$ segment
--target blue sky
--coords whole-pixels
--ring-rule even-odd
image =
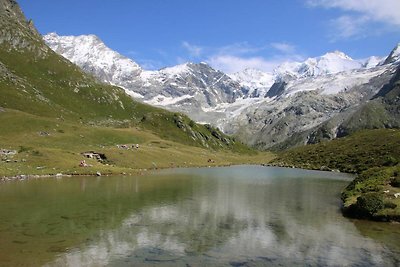
[[[27,17],[33,19],[36,26],[42,34],[53,32],[64,35],[96,34],[111,48],[132,59],[147,69],[156,69],[189,61],[198,62],[206,62],[218,69],[228,72],[236,72],[248,67],[269,71],[284,61],[300,60],[321,55],[329,51],[340,50],[354,58],[359,59],[374,55],[385,57],[400,40],[400,0],[167,0],[51,0],[18,0]]]

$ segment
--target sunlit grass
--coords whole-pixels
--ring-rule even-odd
[[[273,154],[265,152],[258,152],[244,153],[234,152],[228,148],[215,149],[198,147],[163,139],[150,131],[136,128],[115,128],[95,126],[90,126],[41,117],[11,110],[0,113],[0,148],[19,151],[17,155],[2,158],[0,162],[0,176],[33,175],[54,175],[58,173],[67,174],[95,174],[99,172],[103,174],[117,174],[121,173],[134,174],[147,169],[178,167],[215,166],[237,164],[256,164],[267,163],[273,158]],[[100,162],[94,159],[86,159],[80,154],[87,151],[92,151],[105,154],[108,160]],[[90,167],[79,167],[80,160],[85,160]],[[118,148],[117,145],[128,145],[129,149]],[[139,144],[139,149],[131,148],[132,144]]]

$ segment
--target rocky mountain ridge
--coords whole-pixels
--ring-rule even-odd
[[[93,35],[73,36],[58,36],[54,32],[43,37],[45,41],[53,50],[79,66],[86,72],[92,74],[102,81],[124,88],[127,93],[138,100],[153,105],[163,107],[175,111],[182,111],[198,120],[202,120],[203,108],[210,108],[222,103],[231,103],[246,94],[248,90],[222,72],[215,70],[205,63],[188,63],[155,71],[146,71],[133,61],[108,48],[99,38]]]
[[[332,52],[316,58],[310,58],[303,62],[290,62],[282,64],[272,73],[267,73],[256,70],[248,69],[240,73],[228,75],[212,68],[205,63],[188,63],[155,71],[147,71],[140,68],[137,64],[106,47],[99,39],[92,36],[70,37],[60,37],[54,34],[43,37],[51,48],[78,65],[84,70],[110,83],[123,87],[127,93],[143,102],[188,114],[194,120],[210,123],[221,128],[224,132],[238,135],[241,140],[251,145],[262,148],[281,147],[315,142],[321,139],[320,127],[326,128],[328,124],[332,125],[322,138],[334,138],[340,135],[340,124],[349,119],[360,106],[376,94],[393,76],[399,63],[399,45],[394,49],[387,58],[371,57],[364,60],[355,60],[339,51]],[[74,39],[93,39],[96,47],[102,47],[103,53],[93,55],[90,53],[91,45],[76,46]],[[126,69],[118,65],[123,65],[120,60],[125,63]],[[100,56],[103,54],[112,56]],[[105,62],[101,60],[108,58]]]

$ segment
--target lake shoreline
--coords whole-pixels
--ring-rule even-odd
[[[92,173],[72,173],[63,174],[65,173],[49,174],[24,174],[13,176],[4,176],[0,177],[0,183],[9,182],[13,182],[29,180],[51,178],[60,178],[83,177],[102,177],[102,176],[106,177],[122,175],[123,176],[141,176],[148,172],[152,171],[161,170],[173,169],[194,168],[212,168],[225,167],[246,165],[261,166],[265,166],[264,164],[260,164],[254,163],[255,164],[245,163],[241,164],[235,164],[209,165],[183,166],[161,167],[150,169],[132,169],[132,172],[128,173],[112,172],[101,173],[97,171]]]
[[[30,180],[36,179],[53,178],[59,178],[82,177],[98,177],[103,176],[105,177],[122,175],[123,176],[140,176],[147,172],[161,170],[192,168],[217,168],[221,167],[244,166],[248,165],[251,166],[255,166],[270,167],[290,169],[295,169],[313,171],[317,171],[331,173],[337,173],[351,175],[356,175],[353,173],[349,173],[332,170],[329,170],[301,168],[293,166],[288,166],[276,164],[264,163],[231,163],[233,164],[202,165],[186,166],[182,166],[160,167],[148,169],[145,168],[141,169],[132,169],[131,173],[111,172],[101,173],[97,171],[90,173],[73,173],[41,174],[24,174],[12,176],[4,176],[0,177],[0,182],[8,182]]]
[[[324,168],[299,168],[295,166],[290,166],[286,164],[268,163],[262,164],[264,163],[243,163],[241,164],[202,165],[192,166],[184,166],[162,167],[150,169],[132,169],[132,172],[127,173],[113,172],[99,173],[101,172],[96,171],[92,173],[69,173],[45,174],[37,175],[33,174],[10,176],[6,176],[0,177],[0,183],[24,181],[29,180],[43,179],[50,178],[57,179],[77,177],[108,177],[121,175],[129,177],[134,176],[141,176],[152,171],[173,169],[196,168],[210,168],[227,167],[247,165],[269,167],[304,170],[325,172],[328,173],[337,173],[351,175],[356,177],[349,178],[350,184],[358,175],[354,173],[347,173],[335,170]],[[352,219],[358,219],[389,223],[400,223],[400,216],[390,216],[390,215],[371,217],[362,217],[358,216],[348,208],[344,207],[344,202],[342,202],[340,209],[343,216]]]
[[[356,183],[362,173],[352,172],[354,173],[350,173],[339,171],[341,170],[332,169],[326,166],[316,167],[312,167],[312,165],[306,165],[296,166],[296,164],[289,164],[280,161],[268,164],[265,166],[288,168],[296,168],[304,170],[310,170],[328,172],[343,173],[355,176],[354,177],[353,180],[349,183],[347,187],[343,189],[341,198],[342,202],[341,209],[343,216],[352,219],[357,219],[371,221],[387,223],[400,223],[400,214],[376,214],[372,215],[370,212],[366,212],[364,207],[359,207],[358,201],[355,202],[349,205],[348,202],[349,197],[343,197],[350,191],[349,188]],[[371,205],[368,202],[367,206]],[[385,205],[384,203],[381,204]],[[384,200],[381,201],[384,202]]]

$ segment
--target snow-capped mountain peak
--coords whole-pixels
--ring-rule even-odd
[[[300,77],[314,77],[327,74],[333,74],[354,69],[358,69],[362,67],[361,63],[353,60],[353,59],[342,52],[338,51],[333,51],[335,52],[330,52],[320,57],[312,58],[307,59],[300,67],[297,71]]]
[[[252,97],[265,96],[266,92],[271,88],[275,81],[275,76],[271,73],[261,71],[257,69],[248,68],[244,70],[230,75],[229,75],[232,79],[238,82],[242,85],[250,89],[248,95]]]
[[[333,74],[345,71],[362,68],[363,66],[361,62],[353,60],[353,59],[344,53],[340,51],[332,51],[334,52],[329,52],[319,57],[311,58],[306,59],[304,62],[286,62],[277,67],[274,71],[274,75],[279,79],[296,78],[316,77],[322,75]]]
[[[395,48],[394,48],[386,59],[383,64],[389,64],[396,63],[400,62],[400,44],[399,42]]]
[[[381,64],[385,59],[386,58],[376,56],[372,56],[362,61],[362,64],[364,68],[368,69],[373,68]]]
[[[177,76],[190,72],[190,68],[189,64],[191,64],[187,62],[187,63],[182,64],[170,67],[167,67],[160,70],[159,72],[166,75],[171,76]]]
[[[338,50],[336,50],[332,52],[329,52],[320,57],[321,58],[329,58],[334,60],[338,58],[348,60],[352,60],[350,61],[354,60],[349,56],[345,54],[345,53]]]
[[[122,80],[128,80],[138,76],[139,76],[142,71],[140,66],[129,58],[125,57],[109,48],[95,35],[67,36],[60,36],[55,33],[51,33],[44,36],[44,40],[49,46],[53,50],[79,66],[85,71],[93,74],[103,81],[108,83],[117,84]]]

